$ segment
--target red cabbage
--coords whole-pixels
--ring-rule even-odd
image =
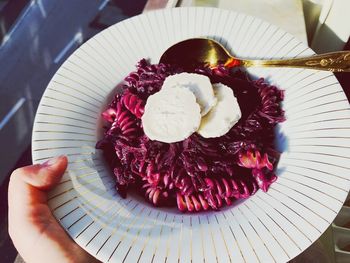
[[[170,75],[182,72],[183,70],[162,64],[151,65],[144,59],[137,64],[137,70],[129,74],[125,79],[123,93],[116,95],[102,115],[107,123],[105,129],[104,138],[97,143],[96,147],[103,150],[104,155],[115,176],[116,188],[121,196],[125,197],[128,190],[133,189],[144,195],[149,202],[156,206],[177,206],[180,211],[198,211],[210,209],[218,209],[223,206],[232,204],[234,200],[251,196],[259,189],[266,192],[270,186],[277,178],[274,172],[278,160],[279,154],[274,145],[274,128],[277,123],[284,121],[284,113],[279,103],[283,100],[283,91],[266,83],[264,79],[250,80],[246,73],[229,71],[223,67],[212,69],[201,67],[189,71],[208,76],[212,83],[220,82],[232,88],[242,111],[242,119],[226,134],[218,138],[206,139],[195,133],[182,142],[172,143],[164,143],[150,140],[143,132],[141,118],[147,98],[152,94],[159,91],[165,78]]]

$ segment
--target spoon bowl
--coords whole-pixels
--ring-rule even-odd
[[[273,60],[248,60],[234,57],[219,43],[214,40],[206,38],[192,38],[177,43],[166,50],[160,58],[160,63],[171,64],[187,69],[202,65],[208,66],[214,68],[220,65],[230,68],[241,66],[246,67],[254,66],[265,67],[292,67],[307,68],[337,72],[350,72],[350,51],[342,51],[323,54],[300,58]]]

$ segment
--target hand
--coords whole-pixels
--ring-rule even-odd
[[[48,262],[52,263],[57,262],[61,263],[68,262],[80,263],[99,262],[76,244],[66,233],[53,216],[47,203],[47,191],[57,185],[67,167],[67,157],[61,156],[42,164],[38,164],[17,169],[12,174],[10,180],[8,193],[9,207],[9,233],[17,250],[23,258],[25,262],[30,263]]]

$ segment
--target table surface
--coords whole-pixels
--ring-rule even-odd
[[[232,10],[254,16],[262,19],[270,23],[275,25],[297,37],[298,39],[307,44],[307,37],[303,9],[301,0],[246,0],[242,1],[228,0],[149,0],[145,8],[146,11],[157,9],[175,7],[199,6],[216,7],[229,10]]]

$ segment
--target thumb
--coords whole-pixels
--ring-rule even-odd
[[[42,164],[38,164],[24,167],[15,170],[12,174],[10,179],[8,191],[9,221],[9,233],[17,249],[22,255],[26,257],[31,254],[30,250],[32,249],[31,244],[35,242],[51,222],[55,222],[47,203],[47,195],[46,190],[50,189],[59,182],[67,165],[67,157],[57,157]]]
[[[42,164],[38,164],[24,167],[15,170],[11,176],[8,190],[9,212],[10,214],[15,211],[15,213],[22,213],[33,207],[33,205],[41,203],[47,205],[47,195],[46,191],[52,189],[60,180],[67,166],[67,159],[64,155],[50,160]]]
[[[67,159],[64,155],[50,160],[42,164],[38,164],[24,167],[15,170],[11,176],[8,191],[9,213],[15,212],[18,213],[22,213],[30,208],[34,205],[39,203],[46,204],[47,198],[46,190],[49,190],[58,184],[67,166]]]
[[[63,156],[60,156],[49,160],[42,164],[39,164],[28,166],[15,170],[11,177],[14,181],[20,180],[27,184],[32,186],[39,190],[49,190],[59,183],[67,167],[67,157]]]
[[[9,185],[8,193],[9,217],[9,233],[17,250],[27,262],[45,262],[49,259],[54,262],[94,262],[92,258],[85,252],[78,247],[69,237],[53,216],[47,202],[47,191],[53,188],[60,180],[67,166],[67,157],[61,156],[40,164],[32,165],[17,169],[12,173]],[[85,261],[74,260],[71,258],[90,259]]]

